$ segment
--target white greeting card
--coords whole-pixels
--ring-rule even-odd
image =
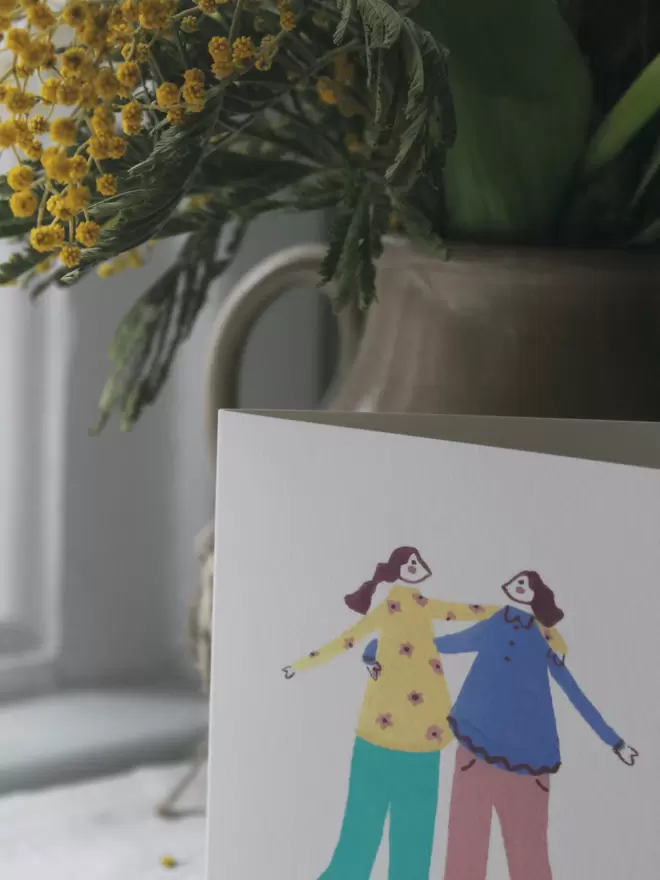
[[[280,416],[222,412],[219,423],[216,525],[208,880],[583,880],[652,880],[658,873],[660,842],[655,828],[660,799],[660,710],[657,679],[660,548],[660,432],[656,426],[316,414]]]

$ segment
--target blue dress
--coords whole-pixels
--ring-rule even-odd
[[[457,740],[477,757],[508,771],[536,776],[557,772],[561,764],[560,746],[550,684],[551,677],[557,682],[573,705],[600,738],[612,748],[620,748],[624,741],[605,721],[580,688],[561,658],[549,646],[531,615],[508,606],[490,618],[458,633],[436,638],[435,643],[441,654],[476,653],[476,657],[448,720]],[[373,642],[365,650],[364,661],[369,663],[375,655]]]

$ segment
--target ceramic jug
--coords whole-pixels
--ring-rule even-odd
[[[339,314],[340,355],[337,376],[323,405],[334,410],[471,414],[555,418],[654,420],[660,418],[660,336],[658,329],[660,290],[660,256],[641,253],[462,246],[452,246],[445,261],[416,248],[407,239],[389,239],[377,271],[377,300],[363,317],[349,309]],[[279,294],[294,287],[316,287],[325,246],[310,244],[290,248],[269,257],[245,276],[227,297],[215,323],[205,382],[207,431],[214,451],[217,409],[237,407],[237,380],[241,353],[252,325]]]

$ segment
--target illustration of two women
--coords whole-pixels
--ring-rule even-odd
[[[377,634],[362,656],[370,674],[358,722],[352,760],[347,803],[339,840],[329,866],[318,880],[369,880],[382,839],[385,822],[389,815],[389,880],[429,880],[438,797],[440,753],[455,737],[459,742],[453,786],[445,880],[485,880],[492,816],[496,810],[502,826],[511,880],[551,880],[547,838],[549,779],[560,767],[559,745],[549,681],[551,675],[592,728],[626,764],[633,765],[637,754],[608,726],[582,692],[564,664],[566,646],[554,627],[562,617],[551,591],[535,572],[523,572],[503,587],[507,602],[504,607],[457,603],[428,598],[419,587],[432,573],[415,547],[399,547],[356,592],[345,597],[346,605],[363,617],[337,639],[283,670],[287,679],[351,651],[360,641]],[[478,654],[453,709],[445,678],[441,655],[466,652]],[[458,633],[435,638],[434,621],[471,621],[474,625]]]

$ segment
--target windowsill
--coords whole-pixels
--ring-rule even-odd
[[[181,780],[188,767],[178,764],[144,767],[130,772],[72,785],[0,798],[0,846],[2,853],[1,880],[123,880],[201,880],[205,877],[206,827],[205,815],[206,793],[206,773],[200,773],[178,804],[182,814],[174,821],[163,820],[156,813],[156,806]],[[177,870],[167,872],[161,865],[161,858],[166,855],[176,858]]]
[[[195,693],[158,690],[90,690],[58,694],[0,706],[0,794],[23,789],[44,787],[123,771],[139,765],[187,759],[205,734],[208,719],[207,700]]]

